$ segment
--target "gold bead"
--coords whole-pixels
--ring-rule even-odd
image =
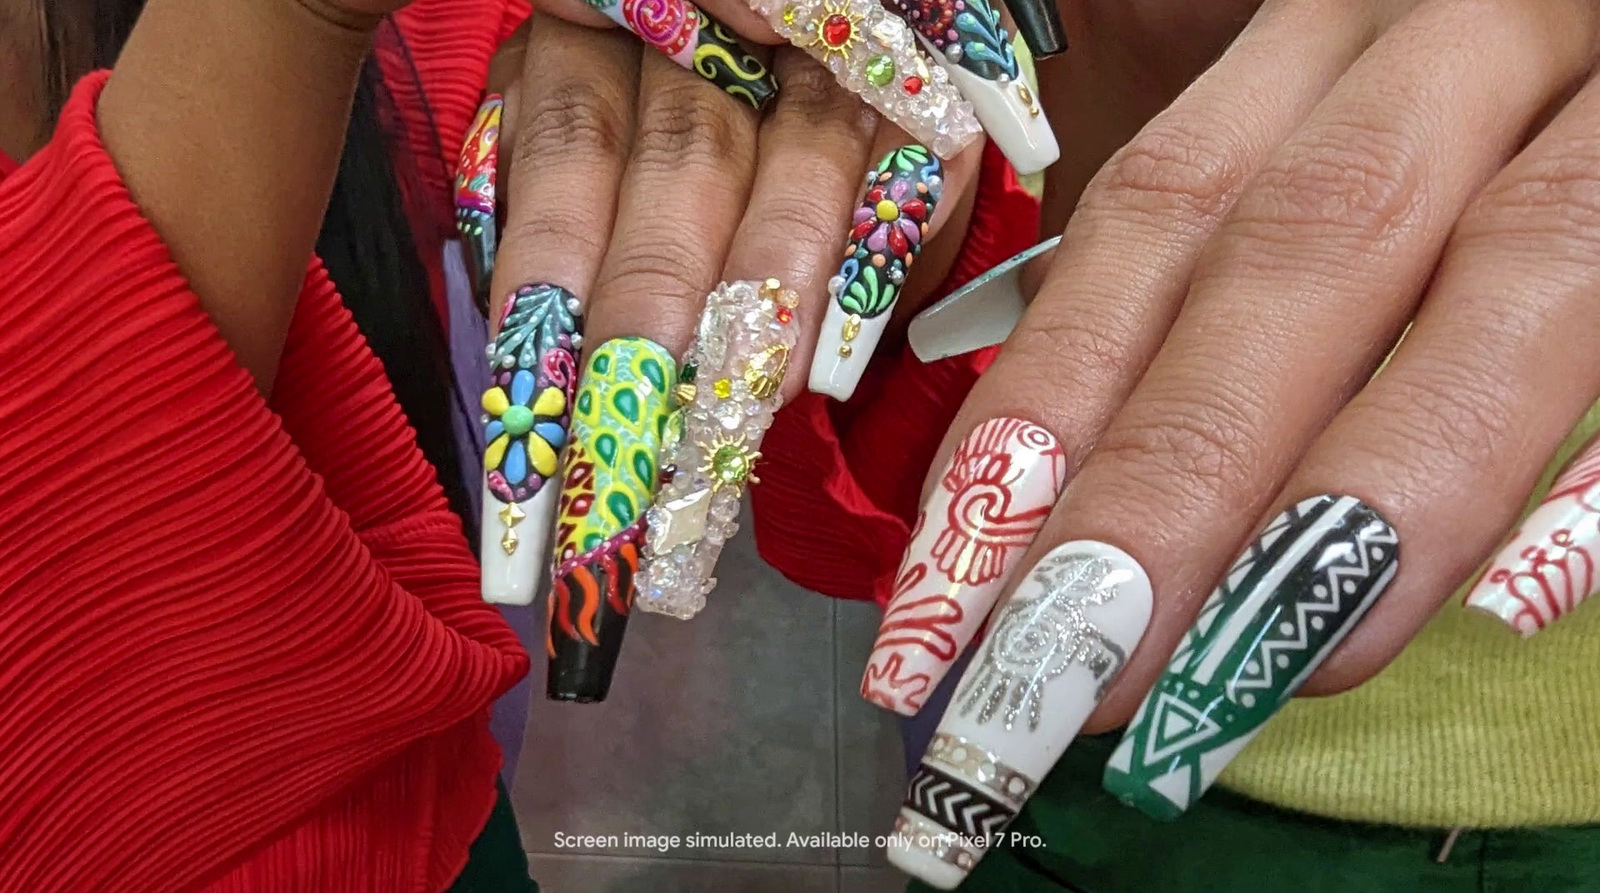
[[[742,376],[752,395],[759,400],[769,399],[777,393],[785,376],[790,350],[786,345],[778,344],[769,347],[751,358]]]
[[[501,547],[507,556],[514,554],[517,549],[519,542],[519,538],[513,529],[507,529],[500,542]]]
[[[838,348],[838,355],[842,358],[848,358],[852,356],[853,351],[850,345],[844,344]]]
[[[677,385],[674,391],[675,398],[680,405],[688,405],[693,403],[697,395],[697,387],[692,383],[682,383]]]
[[[514,527],[525,519],[526,515],[516,503],[505,504],[498,514],[499,519],[508,527]]]
[[[842,339],[847,342],[853,341],[859,335],[861,327],[861,317],[856,314],[850,314],[843,323],[841,334]]]

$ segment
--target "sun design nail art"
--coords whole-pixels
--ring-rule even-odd
[[[603,13],[684,67],[699,74],[731,95],[757,109],[763,108],[776,94],[778,86],[771,74],[734,33],[687,0],[585,0],[591,7]]]
[[[606,697],[634,598],[645,512],[659,483],[657,456],[670,417],[676,376],[670,352],[648,339],[632,337],[609,340],[591,354],[575,401],[570,442],[564,458],[565,474],[560,499],[553,588],[548,602],[549,697],[560,700],[599,701]]]
[[[1497,617],[1525,637],[1532,636],[1569,613],[1596,592],[1596,558],[1600,556],[1600,444],[1587,447],[1557,479],[1541,504],[1525,519],[1466,598],[1466,605]]]
[[[482,396],[485,441],[482,564],[484,598],[491,602],[530,605],[544,566],[547,540],[556,500],[555,488],[547,485],[557,475],[559,454],[566,443],[576,377],[576,355],[582,344],[579,300],[567,290],[546,283],[522,286],[506,299],[496,340],[487,349],[492,385]]]
[[[781,403],[780,390],[799,333],[791,321],[799,297],[774,279],[763,282],[743,281],[720,285],[707,299],[694,343],[686,354],[678,390],[681,404],[661,454],[663,486],[647,516],[648,531],[639,586],[639,609],[687,620],[700,611],[716,581],[712,574],[723,547],[736,531],[741,495],[746,485],[759,482],[753,468],[761,456],[759,447]]]
[[[489,288],[497,242],[496,209],[496,174],[500,129],[503,112],[503,101],[499,95],[490,95],[480,107],[472,125],[468,130],[458,162],[454,193],[457,229],[465,245],[469,279],[481,310],[487,314]]]
[[[1397,573],[1399,543],[1395,531],[1376,511],[1352,497],[1326,495],[1304,500],[1275,519],[1241,556],[1212,595],[1133,720],[1105,769],[1105,789],[1155,818],[1170,819],[1182,815],[1355,626]]]
[[[981,131],[971,106],[950,82],[950,76],[943,68],[926,64],[907,25],[875,0],[752,0],[751,7],[766,17],[776,32],[826,65],[842,84],[941,157],[952,157],[974,141]]]

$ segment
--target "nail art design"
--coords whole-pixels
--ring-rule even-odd
[[[492,94],[481,105],[465,139],[458,163],[454,194],[457,228],[465,247],[468,276],[481,311],[487,315],[490,283],[496,250],[497,233],[496,214],[496,174],[500,129],[503,112],[503,99],[497,94]]]
[[[1124,802],[1158,819],[1174,819],[1186,810],[1359,621],[1398,571],[1398,538],[1393,528],[1373,509],[1353,497],[1326,495],[1304,500],[1275,519],[1246,550],[1211,597],[1137,714],[1105,769],[1104,787]]]
[[[1005,5],[1011,13],[1019,33],[1037,61],[1062,53],[1068,48],[1065,30],[1055,0],[1005,0]]]
[[[556,505],[556,488],[547,486],[558,471],[558,457],[567,440],[576,381],[576,355],[582,344],[579,300],[565,289],[542,283],[520,287],[506,300],[496,341],[487,348],[493,382],[482,398],[485,439],[481,558],[483,597],[489,602],[530,605],[545,562],[551,521]]]
[[[752,7],[766,17],[776,32],[826,65],[843,85],[878,110],[881,114],[942,157],[950,158],[972,143],[981,131],[971,105],[951,82],[949,73],[939,66],[929,66],[920,53],[908,25],[874,0],[750,0]]]
[[[888,322],[906,276],[921,247],[943,189],[942,166],[938,158],[921,145],[910,145],[891,151],[867,177],[863,202],[856,211],[841,271],[829,281],[830,301],[810,374],[809,389],[846,401],[853,393]]]
[[[1465,605],[1495,616],[1524,636],[1529,638],[1567,614],[1596,592],[1596,558],[1600,551],[1600,443],[1589,445],[1557,479],[1544,501],[1525,519],[1466,598]]]
[[[1019,66],[998,10],[987,0],[884,0],[885,4],[909,24],[933,58],[947,71],[953,84],[970,103],[982,126],[1022,175],[1043,170],[1059,158],[1059,148],[1053,132]]]
[[[688,0],[585,0],[588,4],[638,36],[685,68],[697,73],[736,98],[757,109],[763,108],[776,94],[778,85],[768,70],[725,25],[709,16]]]
[[[976,632],[1048,516],[1066,482],[1067,464],[1063,447],[1051,433],[1035,423],[1013,418],[996,418],[980,424],[957,447],[917,523],[862,680],[862,697],[903,715],[915,715]]]
[[[676,376],[672,357],[666,349],[644,338],[630,337],[608,340],[590,355],[575,402],[560,501],[554,582],[548,605],[549,698],[561,700],[601,701],[607,694],[635,593],[644,515],[658,484],[657,454],[670,416]]]
[[[995,626],[965,676],[911,782],[888,852],[890,862],[939,889],[954,889],[985,854],[992,838],[1009,824],[1071,742],[1142,637],[1151,613],[1151,591],[1147,576],[1137,562],[1117,548],[1090,540],[1059,545],[1039,562],[1002,609]]]
[[[673,417],[661,455],[663,486],[646,516],[647,532],[637,605],[642,610],[688,620],[699,612],[716,581],[712,574],[725,542],[737,532],[741,497],[746,484],[759,482],[753,471],[762,440],[783,400],[779,393],[798,334],[792,323],[798,296],[775,280],[724,283],[708,296],[695,341],[686,354],[677,391],[681,408]]]
[[[917,315],[908,326],[908,340],[916,356],[925,363],[974,351],[1004,342],[1027,309],[1028,303],[1021,292],[1020,275],[1027,263],[1058,246],[1062,237],[1057,236],[1023,251],[989,270]]]

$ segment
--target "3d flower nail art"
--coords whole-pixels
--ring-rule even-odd
[[[1045,521],[1066,482],[1067,466],[1064,450],[1058,440],[1040,425],[1014,418],[996,418],[980,424],[957,447],[919,517],[861,683],[863,698],[903,715],[915,715],[976,633]]]
[[[1530,637],[1575,609],[1596,591],[1596,560],[1600,555],[1600,444],[1591,444],[1562,472],[1543,501],[1520,525],[1466,598],[1466,605],[1497,617],[1525,637]]]
[[[705,13],[689,0],[585,0],[588,4],[638,36],[685,68],[702,76],[732,96],[754,108],[763,108],[777,93],[778,85],[769,71],[731,30]]]
[[[457,229],[464,243],[468,276],[480,309],[487,313],[490,283],[497,246],[496,199],[496,174],[500,129],[504,104],[500,95],[490,95],[481,106],[467,134],[459,157],[454,190]]]
[[[582,345],[580,303],[569,291],[547,283],[519,287],[505,302],[496,341],[487,348],[492,385],[482,396],[485,441],[481,555],[483,596],[489,602],[530,605],[546,564],[551,523],[556,506],[558,458],[567,440],[576,381],[576,355]]]
[[[564,459],[564,477],[560,497],[552,591],[549,596],[547,649],[550,659],[547,693],[551,699],[588,702],[603,700],[608,691],[635,594],[645,514],[659,483],[658,454],[672,411],[676,376],[674,359],[664,347],[641,337],[608,340],[590,355],[574,404],[570,441]]]
[[[1373,509],[1353,497],[1326,495],[1304,500],[1275,519],[1244,552],[1209,599],[1160,678],[1143,703],[1105,769],[1104,787],[1124,802],[1156,818],[1173,819],[1188,809],[1364,616],[1398,571],[1399,542],[1394,529]]]
[[[643,565],[638,579],[638,608],[687,620],[699,612],[716,581],[712,574],[724,545],[735,533],[743,488],[758,481],[754,470],[762,440],[782,402],[780,391],[798,335],[793,319],[799,296],[776,280],[724,283],[708,296],[695,341],[686,354],[678,387],[680,407],[669,426],[661,456],[663,486],[646,515],[647,527]]]
[[[967,671],[910,784],[888,851],[889,861],[938,889],[954,889],[986,853],[986,839],[1002,831],[1016,815],[1077,734],[1144,634],[1152,608],[1150,581],[1139,564],[1122,550],[1100,542],[1080,541],[1060,545],[1037,564],[998,613],[983,646]]]
[[[753,8],[767,18],[776,32],[826,65],[842,84],[877,109],[884,116],[941,157],[951,157],[972,143],[982,131],[970,105],[953,84],[944,68],[926,63],[907,24],[873,0],[750,0]]]
[[[867,174],[864,201],[855,213],[840,272],[828,282],[830,300],[810,372],[809,389],[846,401],[853,393],[887,324],[910,268],[921,248],[944,186],[941,161],[921,145],[910,145],[891,151],[875,169]]]
[[[886,5],[909,24],[930,54],[947,71],[952,82],[969,102],[984,129],[1021,174],[1037,173],[1059,159],[1059,147],[1051,127],[1021,71],[999,11],[989,0],[885,0]]]

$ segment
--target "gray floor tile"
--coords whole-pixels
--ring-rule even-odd
[[[840,601],[836,621],[839,750],[839,819],[841,831],[873,838],[889,833],[906,785],[901,739],[895,715],[864,701],[859,694],[860,677],[877,632],[881,613],[876,604]],[[880,847],[840,850],[840,862],[846,865],[887,866]]]
[[[905,893],[909,880],[907,876],[892,868],[865,868],[845,867],[840,870],[839,893]]]
[[[759,561],[746,525],[722,558],[721,583],[704,612],[690,623],[637,612],[631,621],[609,701],[595,705],[558,704],[543,698],[543,660],[534,669],[535,696],[513,797],[529,852],[552,853],[557,832],[594,835],[780,833],[779,848],[676,847],[673,857],[836,864],[834,849],[782,846],[790,832],[807,836],[837,829],[832,602],[788,583]],[[601,850],[613,855],[660,856],[646,848]]]
[[[836,893],[836,869],[830,866],[770,865],[593,856],[568,856],[529,854],[531,870],[543,893]]]

